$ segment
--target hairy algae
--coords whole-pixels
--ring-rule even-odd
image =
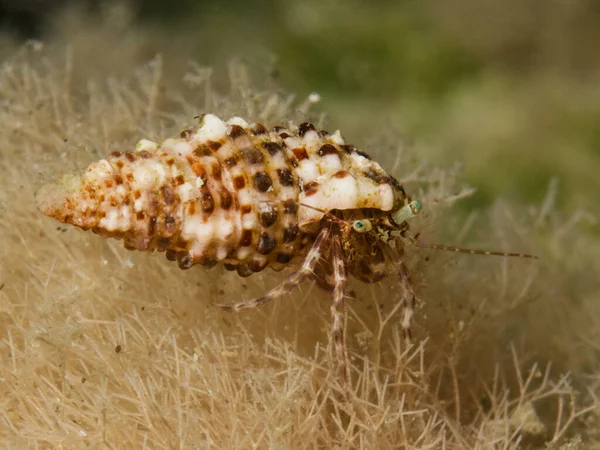
[[[26,44],[5,60],[0,75],[1,218],[0,363],[0,436],[9,446],[42,447],[250,448],[473,448],[589,448],[600,445],[598,434],[598,332],[599,326],[598,243],[586,225],[587,213],[565,214],[556,208],[557,184],[552,182],[545,197],[529,207],[498,199],[491,208],[474,212],[466,221],[452,209],[472,192],[460,182],[460,165],[443,168],[424,163],[417,152],[385,126],[355,134],[354,144],[369,143],[369,152],[397,176],[428,211],[410,225],[428,241],[537,253],[542,262],[463,255],[409,248],[405,257],[417,283],[420,302],[415,329],[416,344],[408,348],[397,325],[396,281],[391,278],[372,286],[353,283],[349,301],[349,344],[353,370],[353,392],[346,400],[326,348],[329,326],[328,295],[309,285],[257,311],[230,316],[210,307],[211,302],[236,300],[258,294],[287,274],[264,273],[245,280],[216,268],[210,273],[198,267],[184,273],[158,255],[132,253],[90,234],[57,226],[37,212],[33,197],[42,183],[71,173],[115,149],[132,148],[141,137],[159,140],[194,124],[194,116],[209,111],[225,116],[236,113],[269,124],[306,117],[335,129],[336,121],[308,108],[303,99],[280,93],[268,76],[253,77],[258,68],[234,61],[219,72],[166,55],[148,58],[147,50],[131,37],[114,50],[114,29],[90,28],[70,45]],[[101,65],[93,56],[105,53],[113,49],[111,66]]]

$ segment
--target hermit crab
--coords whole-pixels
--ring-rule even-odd
[[[159,143],[141,139],[134,152],[114,152],[107,158],[91,164],[81,176],[68,177],[59,183],[46,186],[38,195],[38,207],[47,216],[109,238],[122,239],[125,247],[131,250],[164,252],[184,270],[198,264],[209,268],[219,263],[245,277],[269,267],[277,271],[299,260],[299,268],[280,284],[260,297],[229,305],[216,305],[223,310],[238,311],[259,306],[288,292],[308,277],[331,292],[332,338],[337,359],[345,377],[349,376],[344,335],[344,299],[348,275],[366,283],[377,282],[393,270],[401,283],[402,327],[408,339],[415,302],[415,292],[402,257],[405,243],[415,239],[408,234],[408,220],[420,212],[421,204],[408,195],[401,184],[366,154],[346,143],[338,131],[331,133],[318,130],[309,123],[268,129],[259,123],[250,124],[237,116],[225,121],[213,115],[200,116],[200,127],[182,131],[179,136]],[[493,253],[433,246],[472,253]]]

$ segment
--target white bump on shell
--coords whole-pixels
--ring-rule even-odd
[[[356,207],[361,208],[373,208],[382,209],[380,203],[381,200],[378,195],[379,190],[379,186],[375,184],[372,180],[366,179],[357,179],[358,186],[359,190],[359,198],[358,196]]]
[[[259,209],[260,213],[268,213],[271,211],[271,207],[269,203],[265,202],[261,202],[259,206]]]
[[[248,127],[248,123],[243,119],[241,117],[236,116],[232,117],[225,123],[230,126],[233,125],[238,125],[244,128],[246,128]]]
[[[327,210],[330,209],[352,209],[357,204],[359,194],[358,185],[355,179],[350,176],[343,178],[331,178],[319,188],[319,192],[321,192],[324,199],[323,208]]]
[[[248,188],[246,188],[239,191],[238,192],[238,200],[240,205],[245,205],[252,204],[254,199],[253,195],[252,194]]]
[[[316,154],[322,145],[322,140],[316,131],[310,130],[305,133],[303,140],[303,145],[306,149],[309,155]]]
[[[296,169],[300,176],[303,183],[307,183],[315,180],[322,174],[316,162],[310,159],[305,159],[300,161],[297,169]]]
[[[335,154],[325,155],[322,159],[323,161],[322,166],[327,172],[332,174],[342,170],[342,165],[341,160],[339,156]]]
[[[180,139],[167,139],[162,145],[162,149],[170,153],[180,157],[184,157],[188,156],[192,154],[192,147],[187,141]]]
[[[360,169],[367,169],[372,167],[374,162],[365,157],[356,153],[351,153],[350,157],[353,163],[357,165]]]
[[[221,119],[211,114],[208,114],[204,116],[202,125],[201,126],[196,133],[192,138],[192,142],[196,143],[200,143],[209,140],[216,141],[226,136],[227,126]]]
[[[144,200],[141,198],[139,198],[134,201],[134,211],[137,212],[143,211],[144,207]]]
[[[294,149],[298,148],[303,147],[303,143],[302,139],[294,136],[291,136],[283,140],[285,144],[288,149]]]
[[[248,213],[250,214],[244,214],[242,218],[242,225],[244,229],[254,229],[258,224],[257,225],[256,215],[252,213]]]
[[[118,211],[113,208],[106,211],[106,216],[100,220],[99,226],[109,231],[114,231],[117,229],[118,219]]]
[[[394,206],[394,194],[393,190],[391,186],[387,184],[383,184],[378,187],[379,189],[378,195],[379,199],[380,209],[384,211],[390,211]]]
[[[120,219],[120,230],[125,231],[129,229],[131,225],[131,219],[132,217],[131,212],[128,206],[122,206],[120,209],[119,213]]]
[[[115,190],[117,195],[123,197],[128,194],[128,189],[123,185],[118,185]]]
[[[225,216],[224,211],[219,211],[222,213],[216,217],[219,222],[219,226],[217,231],[218,233],[218,237],[220,241],[225,242],[229,240],[235,231],[235,226],[229,218]]]
[[[236,258],[240,260],[243,260],[247,258],[252,252],[252,251],[251,247],[240,247],[236,249]]]
[[[141,151],[149,151],[153,152],[157,150],[158,146],[159,145],[155,142],[151,141],[147,139],[141,139],[136,145],[136,151],[140,152]]]
[[[229,252],[228,247],[227,247],[224,245],[219,246],[216,253],[216,257],[217,261],[221,261],[225,259],[227,256]]]
[[[112,167],[107,160],[103,159],[96,163],[92,163],[88,169],[85,174],[85,178],[90,181],[101,181],[112,175]]]
[[[197,215],[186,216],[182,222],[183,226],[181,235],[183,239],[191,243],[191,247],[189,251],[192,257],[201,257],[205,252],[206,248],[212,240],[214,233],[214,221],[210,221],[204,222],[201,215],[195,214]]]
[[[339,145],[344,145],[345,143],[344,139],[343,139],[339,130],[336,130],[333,134],[328,136],[328,140],[334,144]]]
[[[154,180],[153,175],[147,166],[143,165],[136,164],[133,168],[133,172],[134,182],[135,187],[142,190],[153,186]]]
[[[187,202],[196,199],[200,197],[200,193],[199,189],[195,187],[189,182],[186,182],[179,186],[175,189],[180,198],[182,202]]]
[[[145,160],[139,160],[132,163],[132,168],[134,179],[134,186],[139,189],[147,189],[157,185],[161,185],[165,182],[166,176],[165,166],[160,162],[149,159]]]

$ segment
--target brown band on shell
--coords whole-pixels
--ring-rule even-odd
[[[277,174],[281,185],[286,187],[293,186],[294,182],[294,178],[292,172],[287,168],[279,168],[281,169],[277,169]]]
[[[265,192],[269,191],[272,187],[272,181],[268,174],[264,172],[259,172],[254,175],[254,181],[253,179],[255,189],[260,192]]]
[[[175,201],[176,197],[174,196],[176,195],[174,189],[169,185],[163,185],[160,189],[162,199],[166,205],[172,205]]]
[[[235,140],[236,139],[240,137],[247,135],[245,131],[241,126],[237,125],[232,125],[229,133],[229,137]]]
[[[266,206],[261,212],[259,216],[259,220],[262,226],[266,228],[270,227],[277,222],[277,209],[272,206]]]
[[[219,192],[220,200],[220,207],[225,210],[229,210],[232,205],[233,201],[233,198],[231,194],[228,190],[223,187]]]
[[[318,155],[320,156],[324,156],[332,154],[339,154],[339,153],[336,147],[331,144],[323,144],[318,151]]]
[[[366,177],[374,181],[378,184],[392,184],[390,180],[391,177],[386,174],[382,173],[379,173],[371,169],[366,170],[362,173]]]
[[[211,156],[212,152],[209,147],[205,144],[200,144],[195,150],[194,148],[193,154],[197,157]]]
[[[234,156],[232,156],[228,158],[223,162],[229,167],[232,167],[236,165],[238,161],[238,159]]]
[[[184,139],[189,140],[192,136],[195,130],[191,128],[187,128],[189,129],[185,129],[180,132],[179,136]]]
[[[292,151],[298,162],[308,158],[308,154],[305,148],[303,147],[299,147],[292,150]]]
[[[278,253],[276,257],[276,261],[281,264],[286,264],[290,262],[293,258],[293,256],[292,254],[282,253]]]
[[[206,143],[207,146],[214,152],[218,151],[223,144],[221,143],[223,142],[208,140]]]
[[[264,158],[262,153],[257,149],[253,147],[247,147],[239,149],[245,162],[250,165],[264,164]]]
[[[286,243],[294,242],[299,233],[299,228],[297,224],[295,224],[288,227],[284,230],[283,238],[283,242]]]
[[[245,278],[253,274],[254,272],[249,268],[247,264],[241,264],[236,267],[237,272],[239,276]]]
[[[261,144],[262,147],[269,152],[270,155],[273,156],[282,151],[283,151],[283,147],[277,142],[267,141]]]
[[[319,188],[319,183],[315,181],[308,183],[303,186],[303,190],[306,195],[307,196],[311,196],[317,193]]]
[[[270,254],[276,247],[276,242],[274,238],[268,233],[262,233],[259,238],[257,249],[258,254],[266,255]]]
[[[242,175],[237,175],[233,180],[234,187],[238,190],[239,190],[243,189],[246,185],[245,177]]]
[[[350,175],[350,173],[349,172],[345,170],[342,170],[337,172],[332,176],[339,179],[342,179]]]
[[[240,246],[245,247],[249,247],[252,243],[252,239],[253,233],[251,229],[243,229],[240,241]]]
[[[315,131],[315,127],[311,124],[307,122],[303,123],[298,127],[298,134],[301,138],[302,137],[309,131]]]
[[[215,207],[215,203],[210,191],[206,185],[201,186],[201,195],[200,204],[203,212],[209,215],[213,212]]]
[[[252,134],[256,136],[259,135],[267,134],[268,132],[267,128],[263,125],[259,123],[255,123],[251,130]]]
[[[298,206],[296,201],[290,199],[283,202],[283,209],[285,214],[289,214],[294,215],[297,213]]]

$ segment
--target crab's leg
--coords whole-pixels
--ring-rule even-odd
[[[243,302],[232,304],[215,304],[214,306],[226,311],[239,311],[257,307],[265,304],[275,298],[287,293],[303,281],[307,277],[313,273],[315,266],[321,257],[322,248],[325,244],[330,233],[329,227],[324,227],[320,232],[315,242],[309,251],[302,264],[299,270],[290,275],[285,281],[268,291],[265,295]]]
[[[344,332],[345,323],[344,293],[347,281],[346,270],[342,250],[338,234],[334,234],[331,242],[332,250],[332,263],[334,275],[334,286],[331,303],[332,327],[332,338],[339,366],[342,371],[346,381],[350,381],[350,370]]]
[[[402,316],[401,326],[404,332],[405,337],[408,343],[410,343],[412,339],[411,327],[412,317],[413,317],[416,303],[416,296],[414,290],[414,286],[404,261],[400,260],[397,265],[399,277],[401,281],[403,289],[402,300],[402,307],[403,311]]]
[[[416,304],[416,297],[414,289],[414,285],[411,279],[408,268],[402,259],[402,255],[396,251],[391,250],[388,252],[397,271],[398,277],[402,286],[402,314],[401,325],[405,339],[410,343],[412,339],[411,332],[411,324]]]

